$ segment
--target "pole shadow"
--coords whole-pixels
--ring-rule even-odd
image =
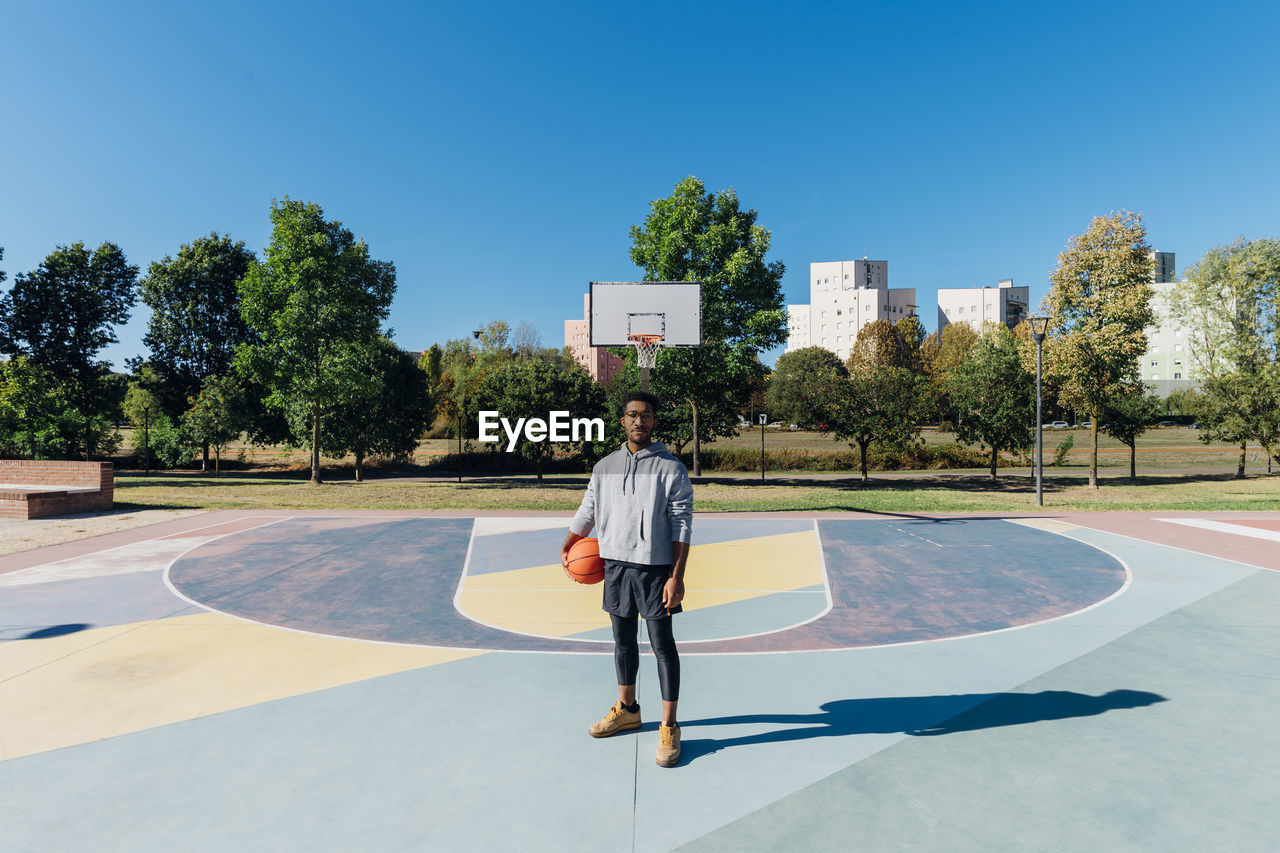
[[[885,734],[900,733],[920,738],[1002,727],[1099,715],[1109,711],[1138,708],[1168,700],[1159,694],[1119,688],[1098,696],[1068,691],[1042,691],[1038,693],[1004,693],[846,699],[824,703],[817,714],[752,714],[691,720],[681,723],[682,732],[709,726],[758,725],[782,725],[788,728],[735,737],[682,739],[681,764],[728,748],[862,734]]]
[[[79,632],[93,627],[86,623],[67,623],[49,626],[29,631],[9,639],[17,640],[42,639],[63,636]]]

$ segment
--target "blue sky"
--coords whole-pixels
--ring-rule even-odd
[[[57,244],[115,242],[141,267],[216,229],[261,250],[269,240],[269,204],[283,196],[317,202],[397,267],[399,288],[389,322],[401,347],[420,350],[496,319],[534,324],[546,345],[562,345],[564,319],[579,316],[587,281],[640,278],[628,257],[629,229],[684,176],[697,175],[711,190],[732,186],[773,236],[772,258],[786,262],[786,301],[808,302],[808,263],[866,256],[889,261],[890,286],[916,287],[923,320],[932,329],[935,288],[989,284],[1010,276],[1040,300],[1059,251],[1097,215],[1121,208],[1142,211],[1154,248],[1176,252],[1179,272],[1215,244],[1278,234],[1280,54],[1274,45],[1280,14],[1272,3],[506,3],[206,3],[9,3],[0,19],[0,267],[10,276],[35,268]],[[146,309],[140,305],[105,359],[142,354]]]

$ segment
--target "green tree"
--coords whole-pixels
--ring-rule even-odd
[[[241,315],[238,282],[247,274],[255,258],[242,241],[233,242],[229,236],[213,233],[181,246],[176,257],[165,256],[161,261],[151,263],[139,286],[142,301],[153,310],[143,340],[151,353],[150,361],[158,374],[171,414],[185,410],[189,398],[197,395],[206,376],[229,374],[233,367],[236,347],[252,342],[253,336]]]
[[[238,438],[243,430],[245,411],[243,392],[235,377],[211,375],[204,379],[199,392],[182,418],[182,430],[197,444],[210,446],[215,452],[215,476],[220,476],[220,455],[226,445]]]
[[[785,342],[786,326],[781,280],[786,267],[780,261],[767,262],[771,233],[757,223],[757,210],[742,210],[733,188],[711,194],[697,178],[689,177],[678,182],[670,196],[652,201],[643,225],[632,227],[630,256],[648,281],[697,281],[702,283],[701,316],[703,347],[666,348],[659,352],[653,377],[655,393],[667,402],[687,407],[693,448],[693,476],[699,476],[701,442],[736,433],[737,414],[746,406],[754,380],[765,374],[758,353]],[[635,353],[628,347],[627,359],[634,364]]]
[[[966,360],[948,375],[947,390],[956,413],[956,439],[966,443],[978,443],[990,449],[990,473],[992,480],[996,480],[1000,450],[1023,450],[1034,445],[1035,388],[1034,377],[1024,369],[1016,338],[1006,329],[997,329],[979,340]]]
[[[924,373],[926,369],[926,352],[925,345],[928,335],[924,326],[916,315],[912,314],[899,320],[893,326],[903,346],[904,365],[917,373]]]
[[[22,356],[16,356],[8,361],[0,361],[0,455],[38,459],[56,458],[66,453],[66,435],[73,433],[79,422],[78,414],[72,408],[62,385],[46,369]]]
[[[271,403],[287,410],[304,403],[310,409],[309,434],[295,434],[296,439],[311,448],[311,483],[320,484],[321,413],[341,400],[345,385],[354,380],[343,356],[345,347],[367,345],[379,332],[395,292],[395,271],[392,263],[371,259],[367,245],[339,222],[325,220],[320,205],[287,199],[271,206],[272,238],[264,260],[254,262],[239,286],[242,318],[258,339],[237,349],[237,366],[269,389]]]
[[[103,392],[107,364],[95,358],[106,345],[118,341],[113,327],[129,320],[138,268],[128,264],[123,252],[112,243],[103,243],[92,253],[79,241],[69,246],[58,246],[34,272],[16,275],[13,287],[0,298],[0,348],[10,353],[24,355],[45,369],[62,386],[79,421],[74,445],[86,458],[109,447],[110,431],[103,426],[111,413],[111,399]]]
[[[1237,477],[1244,477],[1247,444],[1250,439],[1263,440],[1272,422],[1266,401],[1274,394],[1271,366],[1280,361],[1280,239],[1248,241],[1241,238],[1227,246],[1213,248],[1187,271],[1187,279],[1170,296],[1171,315],[1187,330],[1191,356],[1198,377],[1202,379],[1203,419],[1207,427],[1200,435],[1202,442],[1229,441],[1240,444]]]
[[[1153,324],[1152,297],[1153,260],[1140,214],[1122,211],[1103,217],[1095,217],[1086,232],[1072,237],[1058,259],[1058,265],[1051,275],[1051,288],[1045,300],[1045,311],[1051,317],[1045,349],[1045,370],[1060,383],[1059,400],[1067,408],[1088,414],[1092,423],[1089,486],[1097,489],[1098,423],[1109,400],[1123,395],[1123,389],[1139,381],[1139,360],[1148,347],[1144,329]]]
[[[837,438],[846,441],[860,452],[860,469],[863,483],[868,479],[867,457],[870,446],[902,447],[919,438],[919,418],[928,398],[923,378],[902,367],[871,364],[852,371],[845,381],[834,381],[830,375],[822,377],[822,381],[831,385],[814,389],[823,399],[832,401],[831,425]]]
[[[847,365],[851,371],[860,366],[866,367],[873,366],[909,367],[911,361],[908,347],[899,332],[888,319],[878,319],[864,325],[859,331],[849,356]]]
[[[410,459],[430,421],[433,404],[427,373],[421,369],[411,354],[400,349],[386,337],[379,337],[369,346],[348,348],[345,356],[354,362],[347,368],[351,374],[365,377],[367,381],[350,384],[336,406],[325,414],[322,432],[323,449],[328,456],[340,458],[350,452],[354,457],[356,481],[363,481],[364,461],[371,456],[382,456],[401,460]]]
[[[134,449],[142,451],[145,471],[149,473],[151,456],[150,431],[152,423],[163,410],[158,397],[155,392],[160,384],[159,374],[150,363],[140,364],[129,384],[123,406],[124,416],[135,429]],[[142,430],[142,443],[138,444],[136,430],[140,426]]]
[[[824,347],[812,346],[785,353],[779,357],[767,388],[766,399],[768,410],[774,419],[793,422],[807,430],[830,422],[832,401],[825,398],[823,394],[834,394],[833,388],[848,378],[848,371],[836,355]]]
[[[1097,427],[1108,435],[1125,444],[1130,450],[1130,479],[1136,479],[1136,441],[1160,416],[1162,404],[1159,397],[1147,393],[1141,383],[1133,386],[1122,387],[1118,393],[1107,400],[1101,415],[1103,422]]]
[[[944,326],[937,332],[928,334],[922,346],[921,361],[924,374],[927,378],[935,405],[929,416],[938,423],[954,421],[956,417],[947,392],[949,375],[966,360],[980,337],[967,323],[955,323]]]
[[[593,417],[605,410],[606,392],[579,366],[567,371],[557,366],[530,359],[508,361],[488,374],[477,391],[476,404],[478,409],[496,411],[513,423],[519,418],[548,418],[550,411],[566,411],[572,417]],[[564,450],[583,447],[584,441],[554,443],[549,439],[532,442],[522,431],[516,450],[523,457],[535,462],[538,481],[542,480],[544,462],[552,456],[558,447]],[[500,436],[504,449],[506,439]]]

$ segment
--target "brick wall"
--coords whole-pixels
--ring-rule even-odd
[[[108,511],[113,507],[114,489],[114,466],[108,462],[0,460],[0,484],[40,487],[36,490],[7,490],[0,485],[0,518],[27,519],[66,514]],[[65,488],[94,488],[86,492],[65,492]]]

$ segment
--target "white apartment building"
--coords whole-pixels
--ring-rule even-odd
[[[1154,293],[1152,307],[1156,317],[1155,324],[1144,330],[1147,337],[1148,348],[1141,361],[1142,379],[1151,391],[1165,398],[1173,391],[1197,386],[1192,358],[1190,337],[1172,318],[1169,301],[1170,297],[1180,283],[1175,281],[1175,253],[1153,252],[1155,262]]]
[[[954,323],[965,323],[981,334],[985,323],[1001,323],[1012,329],[1028,316],[1029,286],[1014,286],[1012,279],[1002,279],[995,288],[990,286],[966,288],[939,288],[937,292],[937,328],[939,332],[947,325]]]
[[[893,323],[916,313],[915,288],[889,289],[887,261],[858,260],[810,263],[810,304],[788,304],[788,352],[810,346],[820,346],[832,351],[842,360],[848,358],[858,333],[865,325],[878,319],[886,319]]]

